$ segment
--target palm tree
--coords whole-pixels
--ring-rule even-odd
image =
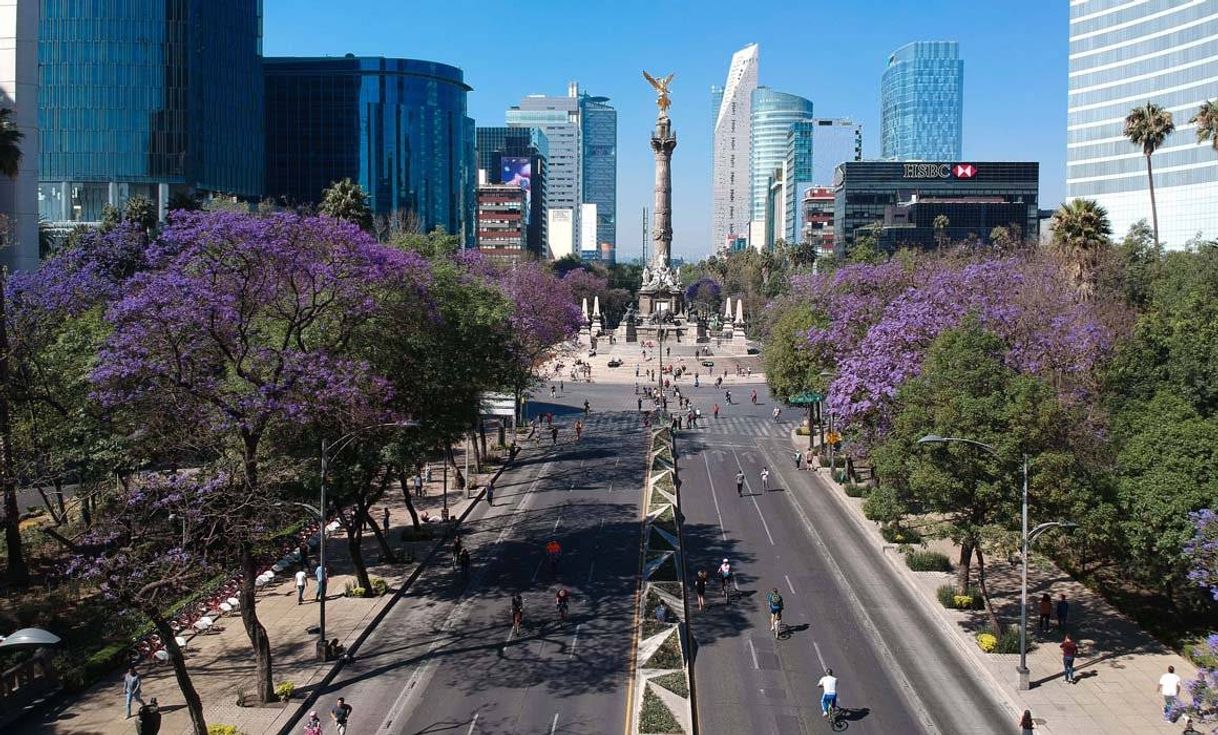
[[[18,129],[12,118],[13,109],[0,109],[0,173],[11,179],[17,176],[22,154],[19,144],[25,134]]]
[[[1134,108],[1125,119],[1124,133],[1131,143],[1141,146],[1146,160],[1154,236],[1157,250],[1161,248],[1152,173],[1151,156],[1174,130],[1174,124],[1171,113],[1159,105],[1148,102],[1143,106]]]
[[[1202,143],[1209,141],[1214,149],[1218,152],[1218,100],[1210,100],[1205,102],[1199,107],[1198,112],[1188,121],[1196,125],[1197,142]]]
[[[1055,212],[1052,222],[1053,244],[1064,261],[1078,293],[1085,300],[1090,298],[1094,292],[1096,270],[1103,253],[1110,245],[1111,225],[1106,210],[1093,199],[1074,199],[1064,204]]]

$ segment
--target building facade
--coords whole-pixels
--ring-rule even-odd
[[[526,247],[533,256],[543,258],[547,255],[546,226],[546,173],[548,153],[548,140],[544,132],[538,128],[512,128],[504,127],[476,127],[476,149],[480,184],[512,184],[526,191]]]
[[[785,161],[783,194],[785,199],[781,237],[788,242],[796,242],[802,227],[803,218],[802,209],[799,205],[800,193],[814,183],[814,146],[815,120],[802,120],[793,124],[788,132]]]
[[[610,262],[615,262],[616,255],[617,113],[616,109],[609,105],[607,97],[598,97],[581,94],[582,160],[583,203],[595,205],[595,248],[582,247],[583,252],[594,251],[599,259],[605,259],[600,255],[607,250]]]
[[[770,194],[769,178],[787,162],[791,128],[795,123],[811,119],[813,114],[813,103],[807,99],[761,86],[755,89],[751,98],[750,151],[752,212],[751,219],[760,223],[763,231],[776,233],[777,237],[785,236],[785,221],[781,218],[772,229],[767,222],[767,198]],[[772,241],[767,237],[764,246],[772,246]],[[753,242],[753,247],[760,248],[764,244]],[[778,209],[785,209],[785,196],[782,205]]]
[[[890,250],[905,246],[928,246],[938,242],[937,236],[953,241],[973,239],[987,242],[994,227],[1006,227],[1017,239],[1036,241],[1039,236],[1039,164],[1034,162],[939,162],[911,163],[876,161],[843,162],[838,168],[834,183],[834,245],[838,255],[844,255],[863,231],[875,231],[880,247]],[[933,220],[941,214],[949,218],[947,229],[935,230]]]
[[[820,253],[832,253],[834,249],[835,234],[834,229],[834,193],[831,187],[812,187],[805,190],[802,196],[803,226],[801,233],[801,241],[814,243]]]
[[[1107,209],[1116,236],[1122,236],[1135,221],[1152,219],[1145,161],[1140,149],[1123,136],[1124,119],[1133,107],[1152,102],[1171,112],[1177,129],[1152,157],[1161,241],[1169,248],[1180,248],[1199,233],[1210,239],[1218,237],[1218,157],[1209,145],[1196,143],[1195,126],[1188,122],[1203,101],[1218,97],[1218,0],[1187,2],[1180,0],[1134,3],[1111,0],[1083,0],[1070,3],[1067,144],[1067,197],[1094,199]]]
[[[267,104],[267,194],[290,204],[318,203],[328,185],[347,177],[361,184],[376,215],[410,214],[425,232],[440,227],[460,236],[465,248],[475,245],[476,171],[474,122],[466,115],[468,87],[459,68],[431,61],[351,56],[315,58],[269,58],[265,59]]]
[[[39,80],[38,120],[42,143],[39,155],[39,213],[51,223],[97,222],[105,205],[121,206],[130,196],[141,195],[156,203],[162,216],[172,195],[204,192],[225,193],[253,200],[264,192],[264,103],[261,46],[262,1],[258,0],[126,0],[122,2],[42,2],[38,46]]]
[[[711,238],[713,251],[717,252],[727,248],[740,236],[747,233],[752,210],[751,184],[750,145],[752,94],[757,87],[759,56],[757,44],[750,44],[733,55],[724,88],[712,90],[712,100],[718,100],[713,131]]]
[[[583,137],[579,88],[577,83],[571,82],[566,97],[552,97],[541,95],[531,95],[506,111],[506,122],[508,127],[540,128],[550,141],[547,174],[547,206],[550,210],[561,209],[570,214],[548,223],[564,230],[569,220],[571,231],[570,236],[577,252],[580,229],[579,216],[583,193]],[[567,252],[566,237],[562,236],[561,251]],[[555,229],[548,226],[548,232],[554,235]]]
[[[862,126],[848,119],[840,118],[817,118],[812,121],[812,145],[813,153],[811,181],[817,186],[826,187],[832,183],[837,166],[846,161],[858,161],[863,159],[863,145]]]
[[[958,42],[914,42],[897,49],[889,58],[881,83],[881,122],[882,158],[889,160],[920,160],[935,161],[959,159],[962,155],[962,122],[964,66],[959,54]]]
[[[510,184],[483,184],[478,187],[477,198],[477,248],[486,256],[496,260],[515,262],[527,259],[531,256],[527,240],[527,227],[526,223],[528,211],[527,192],[519,186]]]
[[[0,263],[13,270],[32,271],[37,269],[42,254],[39,247],[38,174],[40,144],[38,124],[38,62],[39,0],[0,0],[0,107],[11,110],[10,120],[23,135],[19,145],[22,155],[15,178],[0,175],[0,214],[7,218],[6,246],[0,253]]]

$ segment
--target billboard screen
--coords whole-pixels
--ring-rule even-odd
[[[503,157],[501,160],[500,183],[516,186],[529,192],[531,181],[531,163],[529,157]]]

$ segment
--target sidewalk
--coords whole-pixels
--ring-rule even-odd
[[[254,674],[254,659],[238,612],[221,618],[210,634],[190,637],[185,653],[192,680],[203,702],[207,724],[231,724],[248,735],[274,732],[293,716],[300,701],[324,678],[335,662],[317,662],[314,653],[315,636],[305,630],[318,623],[318,604],[314,601],[315,585],[311,574],[303,605],[298,605],[292,569],[258,592],[258,614],[271,640],[275,685],[289,680],[297,686],[291,701],[286,705],[237,707],[236,696]],[[332,570],[326,605],[326,635],[349,647],[426,556],[436,541],[416,542],[412,563],[380,564],[381,550],[372,534],[366,530],[362,548],[371,575],[387,580],[392,592],[378,598],[344,598],[344,584],[354,580],[344,532],[340,529],[327,541],[327,564]],[[51,733],[58,735],[130,735],[135,732],[135,718],[125,719],[121,672],[114,673],[44,720],[32,715],[17,723],[6,735],[28,735]],[[140,668],[143,698],[157,697],[163,717],[161,734],[177,735],[189,729],[189,716],[169,664],[144,664]],[[399,537],[400,530],[412,522],[396,485],[371,514],[380,523],[385,506],[390,510],[390,537]],[[441,471],[435,471],[423,498],[413,498],[416,509],[439,518],[442,503]],[[451,472],[448,505],[451,517],[456,518],[472,503],[464,491],[454,489]],[[474,475],[479,486],[483,486],[492,474]],[[440,555],[435,563],[449,563],[448,557]],[[458,466],[464,462],[459,448],[456,452]],[[486,466],[493,472],[499,466]]]
[[[953,573],[911,572],[895,545],[886,543],[879,534],[879,524],[866,520],[862,512],[863,498],[850,498],[824,469],[815,471],[821,483],[812,482],[811,492],[827,491],[849,512],[859,531],[875,543],[876,551],[890,561],[901,577],[918,592],[916,599],[938,620],[964,654],[1018,713],[1030,709],[1036,722],[1038,735],[1078,735],[1095,732],[1110,735],[1178,734],[1184,725],[1165,722],[1162,716],[1162,698],[1157,692],[1158,680],[1170,664],[1186,682],[1196,674],[1196,667],[1151,637],[1101,597],[1067,575],[1046,558],[1032,555],[1028,572],[1029,624],[1027,664],[1031,672],[1031,689],[1018,691],[1018,654],[986,654],[977,646],[974,635],[989,629],[986,611],[958,611],[945,609],[936,598],[937,587],[954,581]],[[1044,634],[1036,633],[1037,614],[1036,601],[1046,592],[1055,601],[1064,593],[1070,605],[1067,630],[1080,646],[1075,668],[1077,683],[1071,686],[1063,681],[1060,644],[1064,636],[1054,630]],[[1015,560],[986,558],[986,578],[996,613],[1002,621],[1019,623],[1021,565]],[[927,541],[927,549],[943,552],[955,563],[959,549],[946,540]],[[806,449],[807,438],[791,433],[794,446]]]

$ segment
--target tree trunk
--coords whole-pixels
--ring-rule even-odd
[[[450,443],[446,448],[446,457],[449,464],[452,468],[455,474],[456,482],[457,486],[462,486],[464,481],[464,476],[462,473],[455,460],[454,451]]]
[[[63,525],[64,521],[57,510],[52,504],[50,498],[44,489],[40,485],[35,488],[39,494],[44,504],[45,509],[55,525]]]
[[[10,585],[22,589],[29,584],[29,570],[22,543],[16,483],[13,471],[12,434],[9,410],[9,350],[5,296],[6,288],[7,269],[0,266],[0,487],[3,493],[4,522],[7,557],[7,575]]]
[[[169,656],[169,660],[173,668],[176,681],[185,701],[185,705],[190,716],[192,735],[207,735],[208,731],[201,699],[193,684],[186,666],[183,653],[176,641],[176,635],[166,619],[155,612],[146,611],[161,639]]]
[[[56,492],[57,503],[60,517],[63,523],[67,523],[69,519],[67,513],[63,490],[63,483],[62,478],[57,477],[53,482]]]
[[[1148,180],[1148,185],[1151,203],[1153,230],[1155,242],[1156,261],[1161,249],[1159,234],[1159,228],[1157,214],[1157,208],[1154,190],[1152,168],[1151,157],[1148,153],[1146,157]]]
[[[386,533],[383,532],[369,511],[366,515],[367,523],[371,529],[376,540],[381,549],[383,558],[385,562],[396,562],[398,557],[390,545]]]
[[[988,590],[985,574],[984,555],[979,544],[976,548],[976,553],[978,564],[978,574],[979,584],[986,610],[989,616],[994,635],[1001,637],[1002,633],[1002,628],[992,604]]]
[[[473,450],[475,466],[475,471],[478,472],[482,471],[483,464],[486,460],[486,455],[484,451],[480,450],[479,442],[479,438],[474,432],[470,432],[470,444]]]
[[[339,515],[347,532],[347,544],[358,585],[365,590],[365,595],[371,594],[371,582],[364,557],[362,553],[362,534],[364,523],[364,513],[356,512],[350,520],[341,511]]]
[[[269,638],[264,627],[258,618],[256,607],[256,589],[255,581],[257,574],[256,563],[250,543],[242,543],[240,549],[240,560],[242,575],[239,593],[241,618],[256,658],[255,687],[255,695],[259,702],[265,704],[275,701],[272,679],[272,658]]]
[[[397,467],[400,480],[400,485],[406,507],[411,518],[412,524],[416,531],[421,528],[420,520],[417,511],[413,505],[411,494],[412,491],[409,485],[409,483],[404,464]]]
[[[956,582],[957,594],[964,595],[969,594],[970,574],[971,560],[974,546],[972,541],[963,541],[961,543],[958,563],[957,568],[957,578]]]

